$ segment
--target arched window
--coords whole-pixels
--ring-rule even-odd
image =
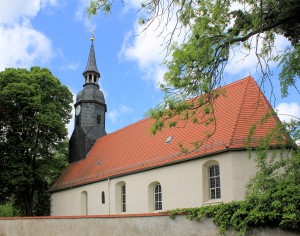
[[[80,117],[76,115],[75,118],[75,124],[76,126],[80,125]]]
[[[156,184],[154,187],[154,210],[162,210],[162,189],[160,184]]]
[[[101,195],[103,196],[101,196],[102,204],[105,204],[105,192],[103,190]]]
[[[118,213],[122,213],[127,211],[127,207],[126,202],[127,204],[126,197],[126,182],[122,181],[120,181],[115,184],[115,212]]]
[[[101,115],[99,113],[97,116],[97,124],[100,125],[101,125]]]
[[[121,186],[121,212],[126,212],[126,186],[125,184]]]
[[[217,199],[221,198],[221,191],[220,180],[220,176],[219,165],[214,165],[210,166],[208,171],[209,173],[209,195],[210,199]]]
[[[88,215],[88,195],[87,191],[82,191],[81,194],[81,214],[84,215]]]

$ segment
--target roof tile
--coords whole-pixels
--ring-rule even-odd
[[[205,137],[205,131],[214,127],[212,125],[206,126],[189,122],[182,128],[165,128],[160,132],[155,135],[151,134],[149,128],[153,124],[154,120],[150,118],[146,118],[112,133],[98,139],[88,154],[86,158],[77,162],[69,164],[51,190],[52,192],[112,177],[161,166],[166,164],[170,164],[205,155],[207,155],[232,148],[244,148],[248,133],[253,124],[258,121],[268,112],[273,109],[252,77],[247,77],[223,87],[225,94],[216,99],[214,105],[216,121],[216,128],[214,134],[201,146],[197,149],[192,150],[186,154],[180,152],[179,143],[191,147],[191,143]],[[258,128],[255,137],[262,137],[270,127],[274,127],[276,123],[280,122],[277,116],[272,116],[265,124]],[[165,141],[169,136],[173,136],[172,141],[166,145]]]

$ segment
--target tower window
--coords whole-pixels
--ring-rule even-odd
[[[75,119],[75,124],[76,126],[80,125],[80,120],[79,116],[76,116]]]
[[[101,123],[101,115],[98,114],[97,117],[97,124],[100,125]]]

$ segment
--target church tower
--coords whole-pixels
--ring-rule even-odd
[[[97,68],[96,59],[94,49],[94,35],[92,35],[91,40],[91,45],[89,54],[88,61],[86,68],[83,73],[84,81],[83,89],[77,94],[75,106],[75,126],[71,138],[69,142],[69,163],[75,162],[85,158],[89,151],[99,137],[106,135],[105,126],[105,114],[107,110],[103,93],[99,88],[99,84],[100,74]]]

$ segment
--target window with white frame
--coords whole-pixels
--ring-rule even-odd
[[[162,210],[162,189],[160,184],[156,184],[154,187],[154,210]]]
[[[220,176],[219,165],[214,165],[209,167],[209,193],[210,199],[217,199],[221,198],[221,193],[220,180]]]
[[[121,212],[126,212],[126,186],[125,184],[121,186]]]

